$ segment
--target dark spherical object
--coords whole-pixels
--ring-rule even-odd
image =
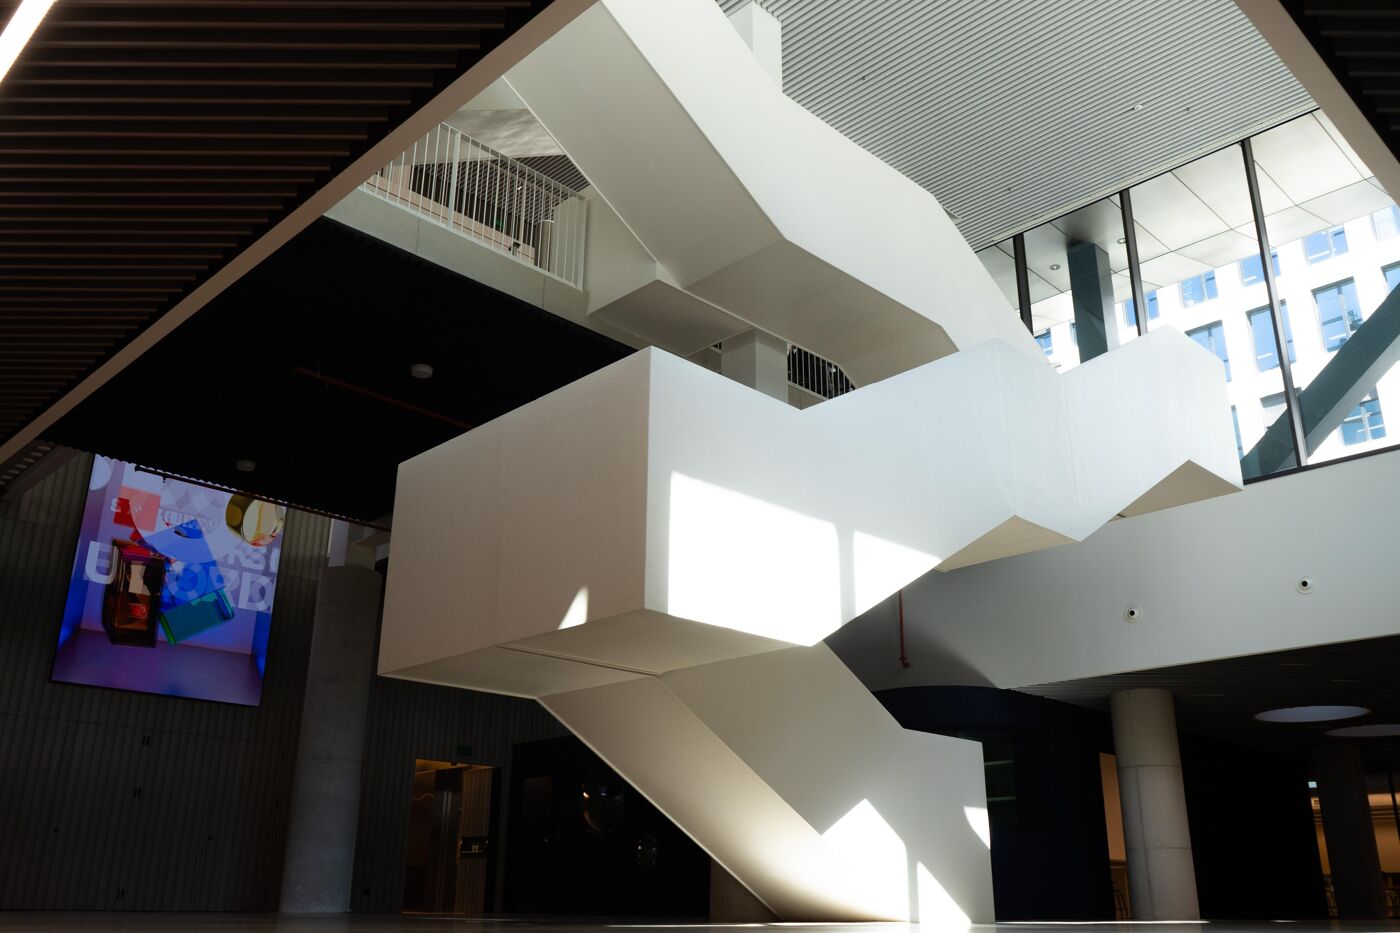
[[[601,836],[611,836],[622,824],[626,814],[627,798],[625,786],[616,775],[604,770],[594,770],[587,775],[581,789],[581,808],[584,821],[590,830]]]

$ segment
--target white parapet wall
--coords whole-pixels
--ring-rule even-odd
[[[992,920],[984,825],[985,798],[975,744],[903,732],[821,642],[848,621],[931,569],[974,564],[1084,538],[1106,521],[1236,491],[1239,477],[1220,361],[1177,332],[1162,329],[1063,375],[995,340],[805,410],[798,410],[661,350],[638,353],[407,462],[400,469],[379,667],[384,675],[538,698],[783,919]],[[836,747],[845,750],[826,776],[797,765],[828,758]],[[697,747],[724,752],[686,776]]]
[[[1384,559],[1400,521],[1400,453],[1390,452],[1253,483],[1239,493],[1109,524],[1078,546],[1037,552],[944,574],[929,574],[904,589],[907,652],[914,662],[907,670],[898,663],[896,607],[890,599],[834,635],[828,643],[871,689],[956,684],[1018,688],[1392,635],[1400,630],[1400,577],[1385,570]]]
[[[395,566],[389,583],[380,670],[531,697],[558,691],[558,665],[576,663],[580,687],[819,641],[930,569],[963,566],[1083,538],[1116,516],[1136,514],[1234,491],[1240,481],[1220,362],[1179,333],[1163,329],[1062,375],[994,341],[802,411],[661,351],[647,349],[401,465],[395,508]]]

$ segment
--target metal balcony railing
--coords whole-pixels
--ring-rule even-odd
[[[587,202],[577,191],[487,146],[447,124],[440,124],[361,185],[362,189],[582,290]]]
[[[798,346],[789,344],[787,362],[789,383],[812,393],[824,399],[831,399],[851,391],[855,387],[844,372],[834,363]]]

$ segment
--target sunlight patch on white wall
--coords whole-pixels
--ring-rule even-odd
[[[989,815],[986,807],[964,806],[963,810],[968,823],[982,843],[990,850],[991,846]]]
[[[950,927],[968,927],[972,923],[968,916],[921,862],[916,866],[916,876],[918,903],[917,910],[917,920],[922,925],[936,925],[940,929]]]
[[[579,589],[558,627],[559,630],[570,628],[580,625],[587,621],[588,607],[588,589],[585,585]]]
[[[935,567],[941,561],[939,557],[862,532],[856,531],[853,537],[855,614],[863,613],[902,587]]]
[[[838,539],[834,525],[676,472],[671,479],[667,613],[675,616],[802,645],[815,644],[839,626],[841,619]]]
[[[862,908],[891,920],[909,920],[908,859],[906,848],[901,838],[880,814],[867,798],[854,807],[823,834],[823,840],[830,846],[843,870],[842,877],[849,884],[852,895],[859,898]]]

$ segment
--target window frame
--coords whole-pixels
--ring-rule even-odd
[[[1224,318],[1186,331],[1186,336],[1190,338],[1209,351],[1215,354],[1223,363],[1227,382],[1232,382],[1232,370],[1228,354],[1228,343],[1225,337]],[[1211,336],[1210,346],[1197,339],[1197,334],[1206,334]],[[1218,350],[1214,335],[1218,332]]]
[[[1357,295],[1354,277],[1348,277],[1337,281],[1311,289],[1315,312],[1324,351],[1328,353],[1336,352],[1356,331],[1365,321]],[[1321,315],[1321,306],[1318,300],[1318,294],[1334,290],[1343,291],[1347,285],[1351,286],[1352,296],[1355,300],[1357,316],[1360,322],[1353,329],[1348,322],[1346,336],[1334,346],[1329,346],[1326,328],[1326,324]],[[1345,309],[1338,320],[1347,321]]]
[[[1249,325],[1257,372],[1263,373],[1278,369],[1280,365],[1277,354],[1277,345],[1274,329],[1271,305],[1265,305],[1245,312],[1246,320]],[[1280,309],[1284,327],[1285,346],[1290,364],[1296,363],[1296,356],[1287,301],[1280,299]],[[1266,367],[1261,364],[1260,343],[1261,335],[1258,331],[1257,322],[1261,319],[1267,326],[1267,352],[1273,359],[1273,363]]]
[[[1323,229],[1307,235],[1302,238],[1304,257],[1309,265],[1321,263],[1349,252],[1349,245],[1344,224]],[[1310,251],[1309,242],[1318,237],[1325,237],[1328,249],[1325,255],[1319,253],[1315,257]],[[1337,248],[1340,239],[1341,249]]]

